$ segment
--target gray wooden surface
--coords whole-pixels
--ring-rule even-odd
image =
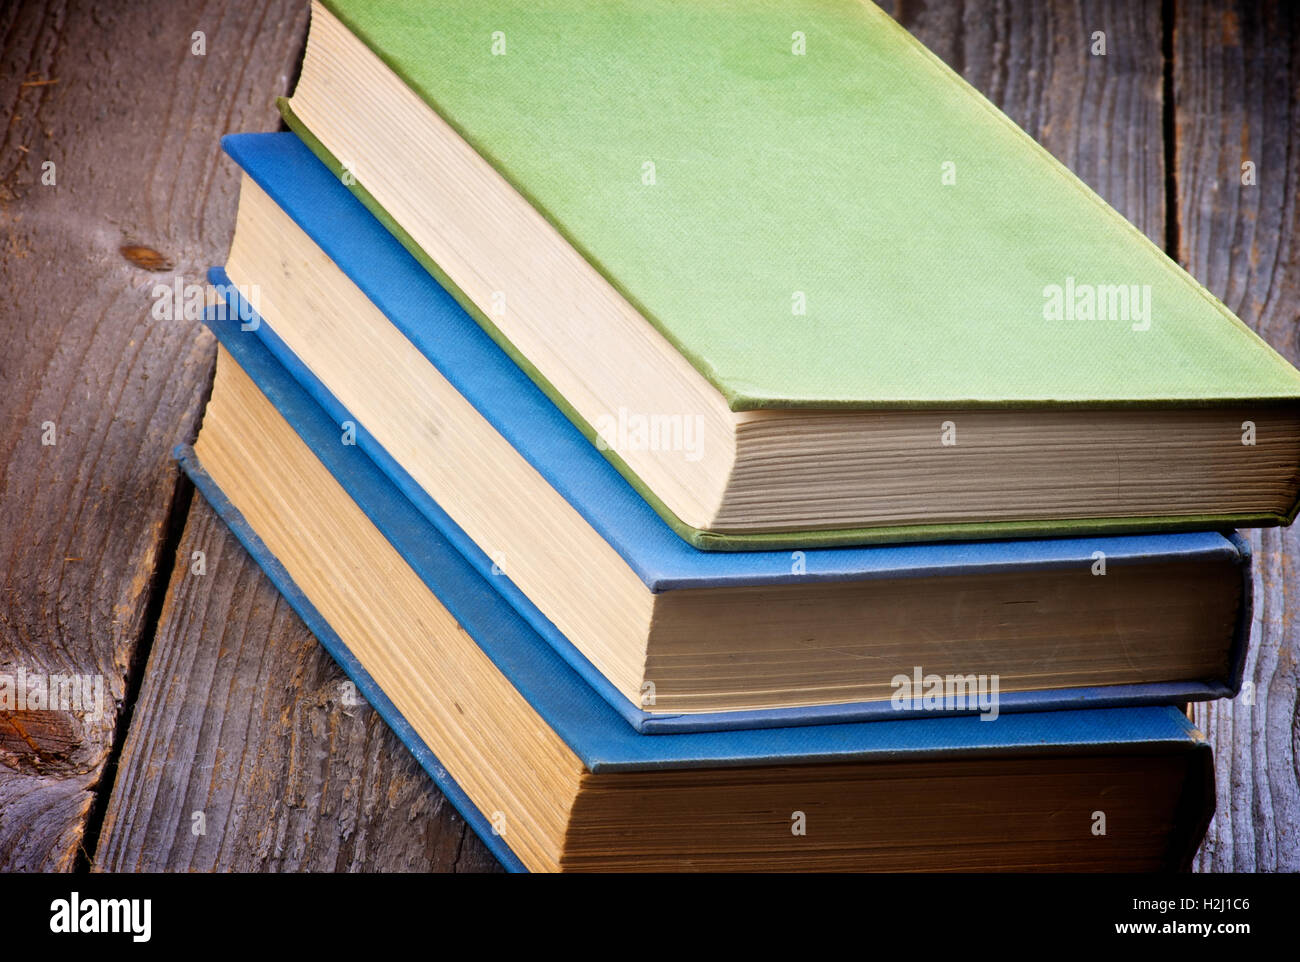
[[[0,8],[4,127],[0,164],[0,285],[9,302],[0,361],[0,570],[0,670],[99,672],[106,679],[108,710],[93,724],[51,712],[0,713],[0,869],[496,870],[491,857],[370,708],[353,702],[342,675],[169,460],[171,445],[193,438],[211,376],[213,343],[193,322],[153,320],[149,290],[180,275],[192,282],[225,257],[238,185],[216,142],[222,132],[276,128],[273,97],[290,89],[306,26],[306,4],[297,0],[182,0],[103,5],[33,0]],[[894,0],[885,7],[1292,359],[1297,360],[1297,87],[1300,83],[1300,26],[1288,3]],[[1197,865],[1206,870],[1300,868],[1296,633],[1287,606],[1297,589],[1295,534],[1273,530],[1255,538],[1261,573],[1250,679],[1254,700],[1195,709],[1218,754],[1219,810]],[[1242,161],[1257,163],[1258,185],[1240,184]],[[41,185],[41,164],[56,161],[57,185]],[[1106,57],[1088,52],[1097,30],[1106,32]],[[206,56],[190,53],[195,29],[206,33]],[[57,444],[40,444],[46,420],[56,422]]]
[[[305,28],[306,14],[299,2],[93,4],[53,1],[0,4],[0,141],[0,287],[6,304],[0,372],[0,671],[102,675],[106,707],[98,721],[38,712],[0,713],[0,868],[68,870],[87,861],[94,843],[85,834],[108,799],[114,755],[125,737],[133,688],[150,646],[173,549],[169,536],[183,492],[169,451],[196,429],[213,366],[214,346],[194,322],[161,322],[150,318],[151,286],[179,274],[193,282],[226,253],[238,183],[218,150],[217,135],[227,130],[268,128],[276,123],[272,94],[287,87]],[[191,33],[206,30],[207,56],[191,56]],[[41,183],[44,162],[54,163],[54,185]],[[42,444],[45,422],[54,422],[53,446]]]
[[[1300,357],[1296,323],[1300,320],[1300,49],[1300,9],[1296,4],[1192,3],[1179,0],[1173,38],[1175,109],[1178,260],[1295,364]],[[1195,722],[1209,735],[1216,755],[1218,812],[1197,860],[1199,870],[1300,872],[1300,618],[1300,535],[1294,527],[1252,533],[1258,576],[1255,595],[1256,615],[1243,697],[1194,707]],[[1257,184],[1242,185],[1242,164],[1254,163]]]

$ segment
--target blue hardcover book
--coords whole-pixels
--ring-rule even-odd
[[[437,526],[355,445],[259,340],[214,310],[207,321],[221,344],[213,393],[195,446],[176,449],[184,469],[312,630],[502,862],[510,869],[1153,869],[1185,866],[1198,845],[1213,809],[1213,771],[1208,745],[1177,709],[1160,707],[948,717],[642,736],[636,733]]]
[[[331,173],[291,134],[229,135],[224,147],[247,173],[231,261],[211,274],[257,338],[425,517],[573,668],[639,732],[652,733],[819,724],[982,709],[977,695],[949,697],[933,683],[952,678],[993,679],[1000,712],[1166,704],[1230,696],[1238,689],[1251,616],[1250,557],[1245,540],[1216,532],[780,551],[701,552],[684,543],[542,392]],[[260,293],[261,313],[235,290]]]

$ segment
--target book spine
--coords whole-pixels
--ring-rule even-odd
[[[1239,555],[1242,580],[1242,593],[1229,658],[1229,674],[1225,682],[1227,689],[1226,697],[1234,697],[1239,693],[1243,679],[1250,638],[1253,630],[1254,604],[1253,550],[1249,538],[1238,531],[1233,531],[1226,534]]]

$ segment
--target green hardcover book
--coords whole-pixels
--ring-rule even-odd
[[[856,0],[554,2],[429,3],[418,0],[317,1],[300,82],[282,108],[289,123],[554,400],[681,535],[697,546],[722,549],[1289,523],[1300,495],[1300,374],[1128,222],[876,6]]]

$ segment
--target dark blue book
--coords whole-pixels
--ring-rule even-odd
[[[641,736],[535,628],[357,445],[282,366],[261,340],[214,313],[207,319],[221,346],[212,396],[195,447],[177,449],[185,471],[376,710],[380,712],[502,863],[514,870],[937,869],[1147,870],[1185,866],[1198,845],[1213,809],[1213,771],[1208,745],[1178,710],[1168,707],[944,717]]]
[[[681,540],[520,368],[293,134],[227,136],[224,146],[248,174],[229,269],[237,286],[266,295],[261,314],[240,299],[225,272],[212,271],[248,328],[417,509],[568,663],[638,731],[649,733],[847,722],[911,714],[985,713],[995,685],[998,712],[1167,704],[1231,696],[1239,686],[1250,619],[1250,557],[1245,540],[1217,532],[777,551],[700,552]]]

